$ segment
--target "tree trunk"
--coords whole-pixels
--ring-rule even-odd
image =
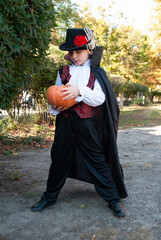
[[[137,100],[138,100],[140,96],[140,92],[138,90],[137,92]]]
[[[120,108],[123,108],[124,104],[124,93],[120,93]]]

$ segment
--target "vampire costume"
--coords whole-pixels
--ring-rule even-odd
[[[97,108],[97,120],[99,135],[100,133],[101,142],[106,159],[109,165],[113,180],[114,180],[118,194],[122,198],[127,198],[127,192],[125,187],[124,180],[123,170],[119,161],[117,145],[118,121],[119,123],[119,108],[117,100],[105,71],[99,66],[101,59],[103,51],[103,47],[96,46],[92,58],[91,67],[91,71],[99,82],[106,97],[105,103]],[[78,179],[86,182],[93,183],[89,173],[80,156],[79,149],[76,149],[76,154],[75,152],[76,157],[69,172],[68,177]],[[66,59],[70,60],[68,56],[65,56]]]
[[[52,162],[50,168],[47,184],[47,188],[39,202],[32,207],[32,211],[40,211],[49,206],[55,203],[67,177],[77,179],[94,184],[96,190],[106,202],[107,201],[115,216],[120,217],[124,217],[125,215],[119,204],[121,202],[120,198],[126,198],[127,194],[124,181],[123,171],[119,161],[117,146],[117,138],[119,114],[119,110],[118,103],[106,74],[104,70],[99,66],[103,51],[103,47],[96,47],[94,41],[92,31],[88,29],[68,29],[67,31],[66,42],[60,45],[59,48],[64,51],[69,51],[88,50],[91,55],[90,59],[83,64],[78,66],[66,65],[59,70],[59,76],[61,83],[65,85],[76,76],[83,82],[85,78],[88,81],[85,86],[92,90],[95,88],[96,81],[99,86],[101,95],[105,95],[105,101],[95,107],[90,104],[86,104],[85,101],[80,101],[69,109],[59,112],[56,118],[56,128],[54,142],[51,151],[51,156]],[[70,61],[69,55],[64,56]],[[73,73],[73,69],[77,70]],[[88,72],[90,74],[84,74]]]

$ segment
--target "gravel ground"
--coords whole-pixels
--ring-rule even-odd
[[[50,163],[50,148],[29,150],[12,155],[0,157],[0,239],[3,240],[161,240],[161,125],[154,127],[144,127],[122,130],[119,131],[118,140],[118,145],[120,160],[124,170],[125,180],[128,193],[128,198],[121,200],[126,210],[126,215],[125,219],[118,219],[113,216],[106,203],[96,192],[93,185],[76,180],[68,179],[60,194],[56,205],[49,207],[42,212],[34,213],[29,209],[33,204],[40,199],[42,193],[45,189],[47,176]]]

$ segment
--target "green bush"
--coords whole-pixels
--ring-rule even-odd
[[[52,0],[8,0],[4,1],[0,0],[0,55],[1,53],[0,62],[0,77],[1,81],[0,92],[0,109],[7,109],[11,108],[11,103],[14,101],[30,79],[32,74],[32,69],[37,66],[38,68],[41,64],[42,60],[46,57],[48,48],[51,41],[51,28],[54,28],[55,24],[55,9]]]
[[[2,135],[8,131],[16,129],[19,124],[19,122],[14,120],[9,117],[5,118],[0,120],[0,135]]]
[[[148,104],[149,103],[145,98],[144,100],[141,98],[137,99],[136,99],[132,101],[132,104],[135,105],[143,106]]]
[[[124,106],[129,106],[132,102],[133,101],[125,100],[124,101]]]
[[[152,91],[152,95],[154,96],[161,97],[161,91],[159,91],[155,90],[157,91]]]

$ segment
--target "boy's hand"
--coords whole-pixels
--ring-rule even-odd
[[[77,86],[73,84],[68,83],[68,84],[65,85],[68,87],[65,87],[61,90],[62,92],[61,96],[65,96],[63,98],[63,100],[68,100],[72,98],[74,98],[80,95],[80,92],[78,86]]]
[[[53,108],[58,111],[63,111],[67,109],[67,107],[62,108],[64,107],[58,107],[55,105],[53,105]]]

